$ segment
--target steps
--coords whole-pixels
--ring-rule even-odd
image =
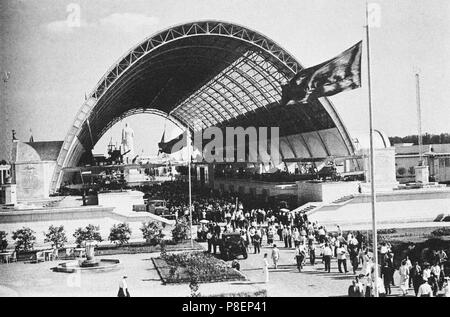
[[[346,203],[355,198],[355,196],[353,195],[348,195],[341,197],[333,201],[332,204],[337,204],[342,205]]]
[[[315,210],[323,205],[323,203],[321,202],[309,202],[293,210],[294,212],[303,213],[309,215]]]

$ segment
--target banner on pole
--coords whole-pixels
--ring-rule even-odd
[[[185,132],[181,134],[175,138],[167,142],[164,141],[165,133],[164,131],[161,141],[161,142],[158,143],[159,151],[161,153],[171,154],[179,151],[186,147],[187,141],[187,133]]]
[[[362,40],[355,45],[345,51],[336,57],[321,64],[302,70],[293,77],[287,85],[282,86],[282,104],[286,104],[292,102],[303,103],[307,103],[310,98],[315,97],[315,98],[334,95],[343,91],[355,89],[361,87],[361,62]]]

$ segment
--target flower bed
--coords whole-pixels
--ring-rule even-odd
[[[171,254],[166,255],[161,258],[152,258],[153,262],[164,284],[171,283],[189,283],[194,280],[199,283],[221,282],[228,281],[238,281],[247,280],[243,274],[236,270],[227,266],[225,262],[216,258],[209,253],[201,252],[183,252],[185,253]]]
[[[152,245],[146,242],[139,243],[135,242],[121,245],[99,245],[95,251],[95,255],[105,255],[128,254],[146,253],[161,252],[161,245]],[[171,241],[167,241],[165,245],[167,251],[176,251],[191,250],[191,243],[189,239],[184,241],[176,244]],[[194,250],[202,250],[202,247],[198,243],[194,241]]]

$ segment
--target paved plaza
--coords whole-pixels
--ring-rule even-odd
[[[190,290],[187,284],[175,285],[163,285],[150,258],[159,256],[159,252],[149,254],[127,254],[111,256],[99,256],[98,259],[107,258],[116,258],[120,260],[121,266],[114,271],[93,273],[86,272],[69,274],[52,272],[51,268],[64,261],[54,261],[32,264],[20,262],[0,265],[0,296],[62,296],[66,297],[93,296],[115,297],[117,293],[120,279],[125,273],[128,277],[127,281],[131,296],[161,297],[185,297],[190,295]],[[247,260],[240,260],[242,273],[248,277],[248,281],[213,283],[201,284],[199,290],[202,295],[206,296],[242,292],[253,292],[263,289],[267,289],[267,295],[271,297],[346,296],[348,287],[354,275],[350,273],[344,274],[338,272],[336,260],[332,260],[331,273],[325,273],[319,257],[315,266],[310,266],[308,258],[306,265],[301,273],[296,268],[293,249],[280,248],[280,260],[278,269],[269,268],[270,279],[268,283],[264,283],[264,276],[262,272],[263,254],[270,253],[270,248],[262,247],[261,254],[256,255],[251,252]],[[400,291],[397,287],[393,287],[393,295],[400,296]]]

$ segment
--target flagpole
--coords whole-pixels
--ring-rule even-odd
[[[1,131],[6,136],[9,134],[9,111],[8,90],[8,83],[10,76],[10,72],[6,71],[2,74],[2,79],[4,83],[4,90],[5,88],[4,98],[1,103],[4,103],[4,107],[5,111],[4,110],[5,120],[5,125],[4,127],[5,131]],[[9,142],[4,143],[6,147],[5,149],[8,153],[7,152],[7,157],[8,163],[11,163],[12,159],[12,149]]]
[[[370,61],[370,41],[368,5],[366,1],[366,37],[367,59],[368,81],[368,93],[369,115],[370,137],[370,171],[371,193],[372,221],[373,247],[374,267],[374,271],[375,277],[373,281],[374,285],[374,296],[378,298],[378,255],[377,236],[376,213],[376,195],[375,191],[374,166],[374,160],[373,137],[373,114],[372,107],[371,84]]]
[[[420,92],[420,85],[419,72],[416,72],[415,76],[416,78],[416,98],[417,108],[418,128],[418,135],[419,155],[419,166],[423,166],[424,165],[422,149],[422,139],[421,118],[421,113]]]
[[[192,195],[191,174],[191,160],[190,139],[190,133],[189,126],[187,126],[187,133],[186,135],[187,139],[188,159],[188,171],[189,201],[190,222],[190,233],[191,247],[193,250],[193,234],[192,213]]]

